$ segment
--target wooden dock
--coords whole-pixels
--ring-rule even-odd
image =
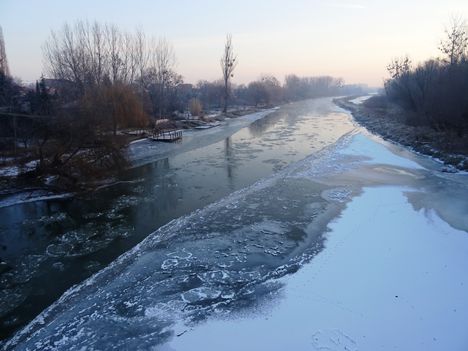
[[[182,138],[182,130],[168,130],[164,131],[161,131],[153,133],[154,134],[148,138],[154,141],[171,142],[180,141]]]
[[[221,123],[217,122],[210,122],[212,123],[203,124],[195,127],[195,129],[201,130],[213,128],[221,125]]]

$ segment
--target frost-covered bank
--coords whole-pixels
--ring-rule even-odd
[[[416,125],[407,123],[410,113],[387,101],[385,97],[381,96],[376,96],[368,100],[369,96],[366,96],[352,100],[345,98],[335,99],[335,103],[339,106],[351,112],[355,120],[370,131],[379,135],[386,139],[408,147],[417,152],[437,159],[445,164],[444,171],[451,172],[458,170],[468,170],[468,134],[460,130],[457,132],[452,129],[442,127],[437,130],[427,125]]]

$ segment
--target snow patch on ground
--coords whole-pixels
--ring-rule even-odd
[[[357,98],[350,100],[349,101],[354,104],[359,105],[363,103],[367,100],[373,96],[371,95],[364,95],[366,96],[361,96]]]
[[[25,172],[33,171],[37,166],[39,164],[39,160],[33,160],[21,166],[14,165],[12,166],[1,167],[0,170],[0,177],[15,177],[22,173],[27,173]]]

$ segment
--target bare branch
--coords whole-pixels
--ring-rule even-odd
[[[446,38],[440,41],[439,50],[446,56],[445,60],[451,65],[457,64],[459,62],[467,58],[468,54],[468,29],[466,20],[459,16],[452,16],[452,17],[448,26],[445,30]]]

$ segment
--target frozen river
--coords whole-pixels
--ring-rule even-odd
[[[65,290],[82,281],[134,246],[155,230],[172,220],[203,207],[276,172],[290,163],[295,162],[332,143],[354,128],[337,107],[330,108],[330,98],[287,105],[276,111],[267,111],[229,120],[223,126],[204,131],[190,131],[185,133],[183,143],[171,145],[151,142],[132,143],[129,156],[139,166],[121,175],[118,184],[91,193],[69,198],[53,198],[41,201],[30,201],[40,195],[35,192],[0,199],[0,257],[13,268],[0,275],[0,334],[3,338],[34,317],[57,299]]]
[[[102,270],[67,292],[6,344],[4,348],[78,350],[83,349],[228,350],[391,350],[395,349],[464,350],[468,347],[468,284],[466,272],[468,265],[468,175],[440,173],[438,163],[385,142],[354,126],[348,114],[334,106],[329,98],[289,105],[239,131],[230,137],[192,151],[184,151],[135,169],[123,178],[126,182],[85,199],[65,200],[57,205],[57,219],[75,226],[74,235],[60,234],[34,253],[38,277],[48,277],[49,270],[63,276],[78,275],[78,282],[87,276],[78,268],[96,261],[96,269],[108,264],[114,257],[145,237],[142,242]],[[42,225],[45,236],[50,227]],[[147,236],[151,227],[159,229]],[[44,269],[48,265],[62,269]]]

